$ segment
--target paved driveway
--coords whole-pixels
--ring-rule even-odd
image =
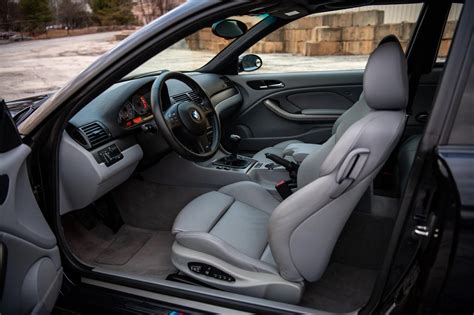
[[[97,34],[22,42],[0,45],[0,97],[10,100],[57,90],[90,64],[99,56],[114,46],[117,43],[112,41],[114,33],[99,33]]]

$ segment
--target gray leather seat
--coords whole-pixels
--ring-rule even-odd
[[[264,148],[253,155],[253,159],[266,163],[270,163],[273,162],[264,156],[268,153],[271,153],[294,162],[300,163],[310,154],[320,149],[322,145],[320,144],[307,143],[297,140],[288,140],[276,144],[270,147]],[[359,117],[358,113],[361,109],[366,112],[370,110],[367,108],[361,108],[365,106],[362,106],[355,107],[353,106],[337,119],[333,126],[331,135],[335,134],[338,125],[344,120],[348,121],[348,118],[355,113],[355,118]],[[359,101],[355,104],[361,103]],[[366,106],[365,102],[362,103]],[[389,36],[385,37],[389,39]]]
[[[268,147],[256,153],[252,158],[261,162],[268,163],[273,162],[264,156],[268,153],[272,153],[283,158],[300,163],[311,153],[319,149],[322,146],[318,144],[305,143],[298,140],[290,140],[281,142],[271,147]]]
[[[187,205],[176,218],[172,231],[176,238],[172,251],[172,261],[179,270],[212,286],[225,290],[292,303],[298,302],[304,289],[304,281],[317,281],[325,271],[334,246],[348,217],[398,142],[405,126],[405,112],[408,96],[406,60],[398,40],[394,36],[384,39],[370,57],[364,75],[364,91],[357,103],[337,121],[332,137],[304,159],[298,173],[298,189],[286,199],[281,201],[255,182],[239,182],[200,196]]]

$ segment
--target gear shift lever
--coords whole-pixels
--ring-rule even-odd
[[[231,134],[229,138],[230,143],[231,159],[236,160],[237,158],[237,154],[239,150],[239,146],[241,139],[241,137],[235,134]]]
[[[240,156],[237,155],[239,150],[239,146],[241,139],[241,137],[235,134],[230,134],[229,141],[230,147],[229,147],[231,155],[225,156],[214,162],[214,164],[222,168],[222,165],[226,171],[231,168],[235,170],[247,168],[250,164],[254,162],[252,159]]]

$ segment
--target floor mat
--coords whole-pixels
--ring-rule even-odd
[[[345,226],[336,244],[331,258],[331,262],[349,265],[363,269],[371,269],[375,270],[381,268],[390,239],[393,228],[394,220],[390,218],[376,216],[368,213],[357,212],[353,212]]]
[[[363,306],[369,299],[377,274],[377,270],[359,268],[338,263],[331,263],[321,279],[314,283],[307,283],[301,305],[330,312],[351,312]]]
[[[81,260],[90,265],[123,272],[142,275],[152,275],[164,278],[169,274],[177,272],[171,261],[171,249],[174,239],[170,231],[160,231],[137,228],[129,225],[123,225],[116,235],[107,227],[101,223],[97,223],[92,229],[87,229],[72,216],[66,216],[63,220],[64,233],[73,253]]]
[[[103,250],[95,260],[95,262],[99,264],[116,265],[124,265],[138,252],[153,235],[150,231],[145,231],[125,225],[123,225],[116,235],[114,240],[108,247]]]
[[[210,189],[193,187],[184,187],[164,185],[157,184],[153,182],[135,179],[130,179],[115,189],[112,194],[116,204],[125,223],[137,227],[154,230],[169,231],[171,230],[175,219],[179,212],[191,201],[195,198],[209,191]]]
[[[149,240],[125,265],[108,265],[98,264],[98,266],[128,273],[143,275],[152,275],[164,278],[170,274],[177,272],[177,270],[171,262],[171,248],[174,241],[173,235],[168,231],[154,231],[153,234]]]

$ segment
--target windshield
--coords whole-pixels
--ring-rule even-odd
[[[159,13],[146,19],[139,15],[135,17],[127,15],[130,19],[115,19],[115,15],[103,16],[95,11],[95,7],[89,8],[75,7],[85,15],[80,18],[61,22],[53,14],[49,22],[41,22],[12,17],[12,21],[7,24],[0,24],[0,98],[4,98],[7,102],[35,96],[54,93],[79,74],[99,57],[114,47],[122,40],[138,30],[145,24],[158,17]],[[219,53],[223,49],[232,42],[214,35],[209,27],[197,31],[152,58],[129,74],[133,76],[161,70],[186,71],[193,71],[203,66]],[[250,28],[260,21],[264,17],[243,16],[233,17],[243,22]],[[135,14],[141,12],[137,8],[131,7],[131,13]],[[17,6],[14,0],[12,5]],[[54,8],[49,8],[51,13]]]
[[[125,78],[133,77],[148,73],[155,72],[159,70],[182,71],[193,71],[203,66],[207,63],[234,40],[228,40],[214,35],[210,27],[206,27],[188,36],[156,55],[127,75]],[[265,15],[259,16],[239,16],[230,18],[244,22],[249,29],[254,26],[263,19]]]

